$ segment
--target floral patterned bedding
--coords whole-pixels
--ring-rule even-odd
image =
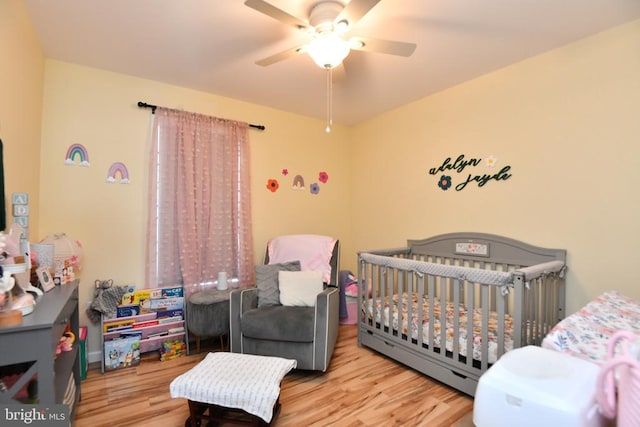
[[[626,330],[640,334],[640,303],[616,291],[609,291],[602,294],[575,313],[562,320],[547,334],[542,343],[542,347],[565,353],[600,364],[606,360],[608,340],[618,330]]]
[[[377,309],[375,319],[373,312],[373,300],[368,300],[368,307],[363,307],[363,311],[367,313],[368,319],[389,328],[389,319],[392,318],[392,327],[394,331],[398,330],[399,321],[398,310],[398,295],[393,295],[393,314],[389,316],[390,305],[388,297],[385,297],[384,310],[382,310],[381,300],[376,300]],[[488,326],[488,363],[495,363],[497,359],[497,330],[498,326],[497,313],[491,311]],[[481,309],[474,309],[473,316],[473,359],[481,361],[481,350],[482,314]],[[468,310],[462,304],[458,307],[460,328],[458,350],[460,355],[467,357],[467,335]],[[455,306],[451,301],[446,303],[446,340],[445,347],[447,351],[453,352],[454,328],[454,312]],[[434,347],[441,348],[441,336],[442,326],[440,321],[441,307],[440,300],[435,300],[434,305]],[[510,315],[505,315],[505,333],[504,340],[505,352],[513,349],[513,320]],[[423,322],[423,343],[427,345],[429,337],[429,301],[427,296],[423,296],[422,300],[424,317]],[[419,297],[414,292],[413,297],[411,337],[417,341],[418,333],[417,305]],[[402,334],[408,335],[408,316],[407,303],[408,295],[404,292],[402,306]],[[383,322],[380,318],[381,313]]]

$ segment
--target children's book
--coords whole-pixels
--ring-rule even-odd
[[[103,331],[104,333],[116,330],[127,329],[128,326],[129,328],[133,326],[134,320],[132,319],[126,319],[124,320],[120,320],[114,321],[104,322],[103,327]]]
[[[183,315],[183,310],[181,309],[176,309],[172,310],[168,310],[158,311],[157,312],[156,318],[158,319],[174,317],[180,316],[181,318]]]
[[[140,336],[132,336],[134,337],[120,338],[104,342],[105,371],[126,367],[134,366],[140,363]]]
[[[156,288],[151,290],[151,294],[150,298],[155,299],[169,297],[183,297],[183,287],[168,287],[166,288]]]
[[[121,331],[119,335],[122,338],[133,337],[137,337],[142,338],[143,333],[141,330],[137,329],[133,329],[125,331]]]
[[[166,298],[155,299],[151,299],[151,304],[150,309],[155,312],[182,309],[183,307],[183,297],[164,297]]]
[[[158,324],[160,324],[171,323],[183,320],[182,316],[178,315],[179,316],[167,317],[160,318],[157,320]]]
[[[117,312],[117,317],[128,317],[138,315],[140,314],[140,305],[136,304],[132,304],[130,305],[123,305],[119,306],[116,308]]]
[[[151,320],[149,321],[137,322],[133,324],[133,328],[136,329],[141,328],[158,325],[159,324],[158,320]]]

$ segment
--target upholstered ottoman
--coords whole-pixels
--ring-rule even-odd
[[[281,381],[290,370],[296,367],[296,361],[282,358],[222,352],[210,353],[197,365],[171,382],[170,387],[171,398],[187,398],[189,403],[190,415],[184,427],[196,427],[207,421],[214,423],[232,422],[253,425],[269,425],[276,419],[280,409],[279,397]]]
[[[229,334],[229,295],[231,290],[206,289],[195,293],[189,296],[187,300],[187,325],[189,332],[195,336],[196,340],[196,351],[200,352],[200,337],[207,337],[220,336],[221,346],[224,350],[222,336]]]

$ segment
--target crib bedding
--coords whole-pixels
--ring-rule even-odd
[[[608,340],[618,330],[627,330],[640,334],[640,303],[616,291],[609,291],[602,294],[575,313],[562,320],[547,334],[542,343],[543,347],[564,353],[600,364],[606,360]]]
[[[366,312],[369,320],[383,325],[388,328],[392,327],[397,333],[401,318],[402,328],[402,334],[408,336],[409,327],[408,322],[409,318],[407,301],[409,297],[407,293],[402,294],[402,303],[398,305],[399,295],[393,295],[393,303],[389,305],[389,298],[385,297],[384,304],[381,299],[375,300],[376,307],[374,320],[374,301],[363,302],[363,312]],[[498,355],[497,335],[498,321],[496,312],[491,311],[488,323],[488,361],[491,365],[496,362]],[[481,361],[482,340],[481,336],[483,321],[481,309],[475,308],[473,312],[473,337],[472,356],[474,360]],[[467,357],[468,317],[468,308],[463,304],[459,304],[458,308],[460,325],[458,351],[461,356]],[[454,303],[449,301],[446,305],[445,318],[445,348],[449,353],[454,351],[454,317],[455,307]],[[441,302],[435,298],[434,303],[434,347],[441,348],[442,344],[441,335],[442,328],[441,321]],[[421,296],[412,292],[412,305],[411,336],[412,340],[417,341],[419,332],[418,323],[418,302]],[[422,341],[426,346],[429,341],[429,298],[425,294],[422,298],[423,314]],[[505,318],[505,327],[504,340],[505,352],[513,349],[513,318],[507,314]],[[402,315],[400,318],[398,311],[399,305],[402,309]],[[391,309],[392,315],[388,315]],[[391,318],[391,326],[388,324]],[[382,322],[380,318],[382,314]]]

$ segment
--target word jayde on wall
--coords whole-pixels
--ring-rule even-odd
[[[469,183],[476,183],[478,187],[482,187],[489,182],[493,180],[498,181],[504,181],[508,179],[512,176],[510,172],[511,166],[505,166],[495,173],[478,173],[477,169],[471,169],[482,167],[491,168],[495,168],[498,160],[493,156],[488,156],[484,162],[481,158],[471,158],[467,159],[464,154],[460,154],[452,163],[452,157],[447,157],[440,166],[436,167],[430,168],[428,174],[433,175],[442,174],[439,179],[437,185],[443,190],[448,190],[453,184],[452,174],[456,174],[461,178],[461,182],[454,187],[456,191],[460,191],[466,188]],[[470,169],[472,173],[469,173]]]

